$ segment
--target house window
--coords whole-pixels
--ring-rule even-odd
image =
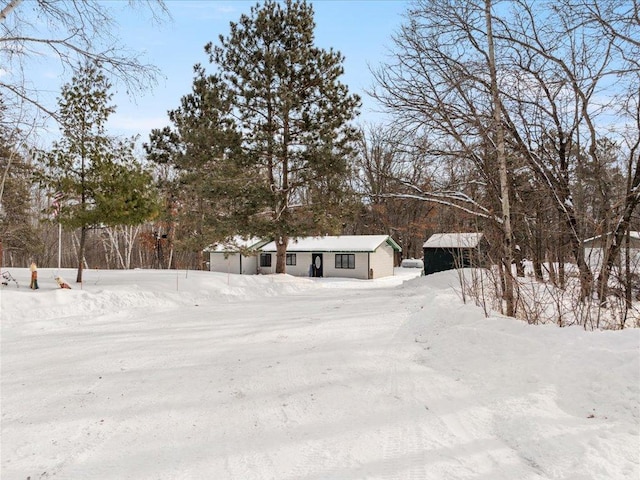
[[[286,256],[286,265],[289,266],[295,266],[296,264],[296,254],[291,254],[287,253]]]
[[[261,254],[260,255],[260,267],[271,267],[271,257],[272,257],[270,253],[263,253]]]
[[[355,269],[355,254],[335,254],[335,269]]]

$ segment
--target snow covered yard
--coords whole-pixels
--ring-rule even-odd
[[[412,279],[418,270],[374,281],[296,278],[288,276],[240,276],[201,272],[149,271],[86,271],[83,289],[55,290],[52,271],[40,270],[40,291],[29,291],[27,269],[11,269],[22,287],[4,286],[0,294],[1,334],[2,479],[300,479],[309,480],[332,479],[640,479],[640,330],[588,332],[576,327],[532,326],[508,318],[484,318],[480,308],[462,304],[454,289],[458,281],[455,271]],[[62,275],[73,280],[73,271]]]

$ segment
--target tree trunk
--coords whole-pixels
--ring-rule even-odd
[[[559,212],[558,231],[555,255],[555,260],[557,264],[558,282],[557,286],[562,289],[566,287],[565,264],[565,233],[564,216],[563,212]]]
[[[630,235],[630,231],[627,231],[626,241],[625,248],[625,306],[626,310],[624,318],[626,319],[628,313],[632,308],[632,287],[631,256],[631,250],[630,246],[631,242]],[[624,321],[622,324],[622,328],[624,328]]]
[[[288,237],[280,237],[276,243],[277,250],[276,257],[276,273],[280,273],[282,274],[286,273],[286,253],[288,245]]]
[[[564,289],[566,285],[565,264],[564,252],[562,240],[557,244],[556,257],[556,261],[558,272],[558,284],[559,288]]]
[[[197,264],[198,262],[197,269],[200,270],[205,270],[205,261],[204,252],[201,250],[199,250],[197,254]]]
[[[0,12],[0,22],[3,22],[8,16],[22,1],[23,0],[11,0]]]
[[[536,213],[536,222],[533,241],[533,268],[535,279],[540,282],[544,281],[542,265],[544,259],[543,257],[544,253],[543,236],[541,214],[539,210]]]
[[[141,228],[139,225],[137,226],[127,226],[123,227],[124,236],[125,240],[125,249],[126,269],[131,269],[133,252],[135,243]]]
[[[512,231],[510,217],[510,208],[508,175],[504,136],[501,113],[501,103],[499,95],[492,28],[491,0],[485,0],[485,17],[486,21],[489,63],[489,69],[491,80],[491,90],[493,103],[494,129],[499,166],[501,199],[503,227],[503,245],[502,262],[504,266],[504,290],[503,294],[506,305],[506,315],[511,317],[515,315],[514,292],[512,270],[513,257],[512,246]]]
[[[521,248],[517,248],[515,249],[514,250],[514,256],[517,275],[518,277],[523,278],[525,277],[525,271],[524,258],[523,253]]]
[[[593,274],[585,258],[584,250],[584,246],[581,240],[576,235],[572,234],[569,238],[570,247],[576,261],[579,272],[580,288],[580,297],[583,302],[589,299],[591,295],[593,287]],[[575,220],[575,216],[570,216],[571,223],[568,225],[574,232],[577,228],[577,224]],[[564,244],[562,247],[564,253]]]
[[[86,238],[86,234],[87,228],[84,226],[82,226],[78,252],[78,269],[77,274],[76,283],[82,283],[83,279],[84,259],[85,246]]]

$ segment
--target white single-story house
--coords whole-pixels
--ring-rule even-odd
[[[363,279],[372,279],[394,275],[394,252],[401,252],[401,248],[389,235],[346,235],[342,236],[304,237],[290,239],[287,250],[286,263],[286,273],[295,276],[330,277],[341,277]],[[262,246],[259,261],[258,272],[263,273],[275,273],[277,248],[275,241]]]
[[[258,259],[259,249],[269,241],[256,238],[251,238],[245,239],[241,237],[235,237],[226,242],[212,245],[204,251],[209,254],[209,271],[238,274],[256,274],[258,270]]]

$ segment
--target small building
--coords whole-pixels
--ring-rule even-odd
[[[234,237],[228,241],[219,244],[215,244],[205,249],[205,253],[209,254],[209,271],[238,274],[256,274],[257,270],[259,249],[269,241],[256,238],[245,239],[241,237]]]
[[[610,233],[604,234],[589,238],[583,241],[585,258],[593,269],[597,269],[601,267],[608,240],[610,243],[613,239]],[[636,231],[629,231],[629,259],[632,272],[640,270],[640,232]],[[614,265],[620,267],[626,263],[626,247],[627,237],[625,233],[622,239],[622,246],[617,256],[614,260]]]
[[[439,233],[431,236],[423,245],[424,258],[423,258],[425,274],[429,274],[442,271],[473,266],[482,266],[484,255],[488,246],[482,233]]]
[[[287,250],[286,259],[286,273],[294,276],[337,277],[365,279],[372,279],[394,275],[395,253],[403,250],[389,235],[346,235],[344,236],[305,237],[290,239]],[[277,251],[275,242],[270,242],[261,248],[259,267],[259,273],[275,273]]]

